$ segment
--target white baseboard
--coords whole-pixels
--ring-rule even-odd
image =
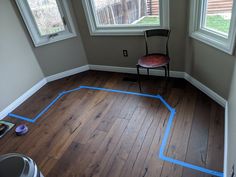
[[[184,75],[184,79],[191,83],[194,86],[200,90],[211,98],[223,107],[225,107],[227,102],[225,99],[213,91],[197,80],[188,74],[186,72]]]
[[[47,84],[47,83],[46,79],[43,79],[35,85],[30,89],[27,91],[21,96],[12,103],[10,105],[0,112],[0,120],[7,116],[7,115],[19,106],[30,97],[46,84]]]
[[[111,66],[97,65],[89,65],[90,70],[105,71],[112,72],[127,73],[131,74],[135,74],[137,73],[137,69],[136,68],[124,67]],[[184,72],[176,71],[170,71],[170,77],[179,78],[183,78],[184,76]],[[161,70],[153,69],[151,70],[150,71],[150,75],[159,76],[164,76],[164,70]],[[141,69],[140,67],[140,73],[142,74],[146,74],[146,69]]]
[[[229,119],[228,114],[228,102],[226,102],[225,107],[225,123],[224,121],[225,125],[224,140],[224,177],[228,177],[229,176],[228,171],[228,123]]]
[[[89,69],[89,65],[85,65],[80,67],[79,67],[66,71],[53,75],[46,77],[47,82],[51,82],[57,80],[73,75],[86,71],[90,70]]]

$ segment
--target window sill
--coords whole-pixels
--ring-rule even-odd
[[[199,31],[195,31],[190,34],[190,38],[191,37],[206,44],[215,48],[224,52],[228,54],[233,55],[234,49],[234,45],[232,45],[231,46],[230,41],[226,40],[228,39],[221,40],[217,38],[203,33]]]
[[[117,27],[112,29],[110,28],[102,28],[90,29],[90,35],[93,36],[142,36],[144,35],[144,31],[150,29],[161,29],[162,27],[152,25],[154,26],[150,26],[144,27],[146,26],[134,27]]]
[[[36,47],[38,47],[43,46],[49,44],[55,43],[58,42],[72,38],[73,38],[77,36],[76,33],[71,33],[67,34],[59,36],[56,37],[48,40],[44,40],[34,41],[35,48]]]

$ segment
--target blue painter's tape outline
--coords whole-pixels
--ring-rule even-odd
[[[167,144],[169,135],[171,133],[171,129],[174,119],[176,111],[176,110],[169,105],[164,99],[163,97],[159,95],[155,95],[132,92],[110,89],[96,87],[86,86],[80,86],[80,87],[70,90],[59,93],[57,97],[52,101],[39,113],[32,119],[22,116],[11,113],[7,116],[22,120],[27,121],[31,123],[34,123],[44,114],[61,98],[65,95],[75,91],[78,91],[82,89],[86,89],[102,91],[117,93],[121,93],[126,94],[139,96],[151,98],[158,99],[165,105],[170,112],[170,117],[169,117],[167,125],[162,142],[159,153],[159,158],[165,161],[188,168],[205,173],[216,176],[221,177],[223,177],[223,173],[201,167],[172,158],[168,157],[164,155],[165,148]]]
[[[222,177],[225,175],[221,172],[216,171],[208,169],[198,166],[188,163],[165,156],[164,152],[166,147],[169,135],[171,131],[171,129],[175,114],[175,110],[173,109],[171,110],[169,109],[171,113],[168,121],[167,128],[166,128],[159,153],[159,158],[163,160],[177,165],[191,169],[205,173],[215,176]]]

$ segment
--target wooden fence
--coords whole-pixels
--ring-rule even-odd
[[[126,8],[125,13],[121,1],[117,1],[114,3],[103,7],[97,10],[96,14],[99,22],[101,24],[128,24],[132,23],[137,20],[143,16],[148,15],[159,15],[159,0],[126,0]],[[208,0],[208,12],[209,14],[220,13],[231,12],[233,0]]]
[[[150,15],[159,15],[159,0],[147,0],[147,14]]]
[[[139,1],[135,0],[127,0],[126,11],[125,13],[123,7],[122,8],[122,3],[115,3],[111,4],[97,10],[97,17],[100,24],[128,24],[132,23],[142,17],[146,15],[147,7],[144,6],[137,3]],[[140,1],[144,3],[147,0],[144,0]],[[126,15],[123,14],[126,13]]]
[[[209,14],[218,13],[224,13],[231,12],[232,8],[232,6],[233,0],[208,0],[208,12]]]

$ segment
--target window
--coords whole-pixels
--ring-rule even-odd
[[[90,30],[91,35],[138,35],[143,34],[144,30],[152,28],[169,28],[169,0],[82,0]]]
[[[236,9],[235,4],[233,0],[192,0],[191,3],[191,11],[189,31],[190,31],[190,36],[203,42],[207,44],[217,48],[227,53],[232,54],[234,52],[236,28]]]
[[[66,0],[16,0],[18,7],[30,34],[35,46],[39,46],[58,41],[70,38],[76,36],[76,33],[73,24],[68,5]]]

